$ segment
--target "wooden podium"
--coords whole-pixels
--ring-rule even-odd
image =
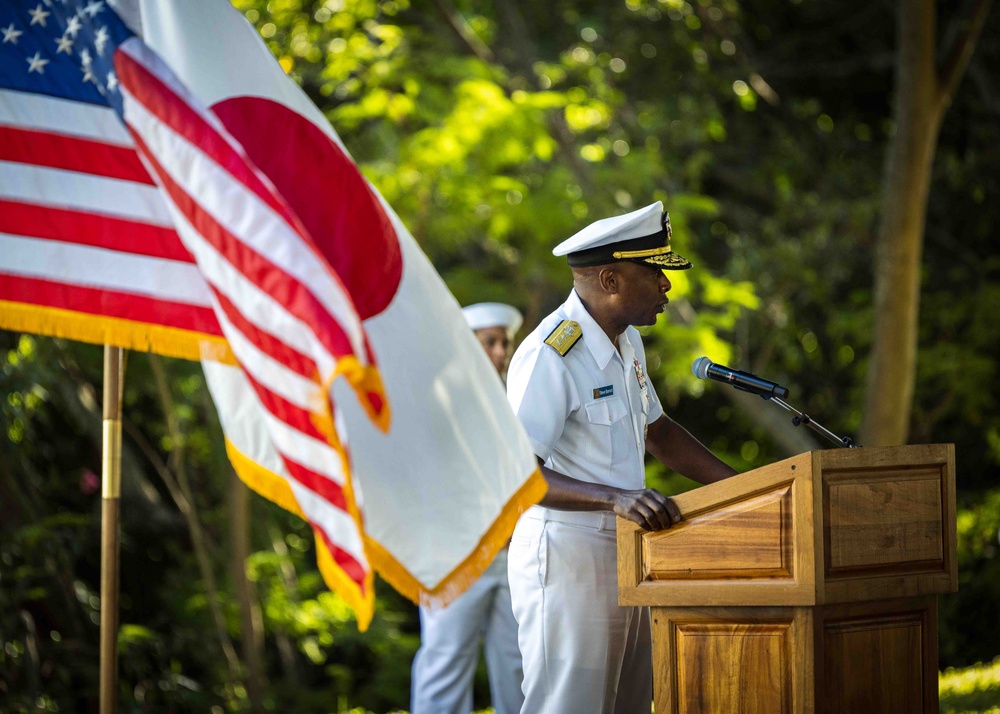
[[[657,714],[898,713],[937,712],[938,704],[936,594],[957,590],[954,445],[922,445],[829,450],[807,453],[674,497],[685,520],[667,531],[649,532],[618,518],[619,603],[651,606],[655,710]]]

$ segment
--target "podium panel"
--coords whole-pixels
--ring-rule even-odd
[[[792,581],[791,505],[792,483],[784,483],[775,488],[692,518],[686,522],[687,528],[680,528],[644,542],[642,570],[648,580],[702,581],[746,579],[762,579]],[[710,522],[711,528],[696,527]]]
[[[808,645],[813,641],[811,621],[805,608],[728,607],[722,608],[678,608],[652,607],[653,634],[654,707],[657,714],[718,714],[722,712],[745,714],[796,714],[812,710],[806,680],[813,670]]]
[[[955,591],[957,587],[954,451],[952,444],[817,452],[819,498],[822,505],[822,559],[821,602],[842,602]],[[869,454],[844,454],[845,451],[873,452]]]
[[[922,445],[821,451],[804,454],[674,497],[684,520],[667,531],[647,532],[627,520],[618,519],[619,603],[652,607],[654,694],[657,714],[848,712],[910,713],[938,711],[936,594],[957,590],[954,445]]]
[[[781,714],[864,712],[883,714],[927,714],[938,711],[936,610],[933,596],[900,600],[802,607],[651,608],[653,628],[654,711],[672,714]]]
[[[891,714],[938,711],[938,661],[936,596],[924,596],[899,600],[825,606],[817,611],[817,630],[823,634],[817,653],[817,712],[884,712]]]

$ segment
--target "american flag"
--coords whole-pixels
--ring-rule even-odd
[[[142,349],[153,347],[164,354],[198,358],[200,341],[215,343],[223,355],[229,353],[211,303],[211,294],[192,257],[177,236],[165,201],[136,153],[133,140],[119,118],[122,102],[120,83],[113,64],[114,49],[132,34],[101,1],[85,3],[37,2],[0,4],[0,256],[0,306],[8,326]]]
[[[187,356],[197,353],[237,361],[263,410],[268,436],[293,484],[301,511],[309,518],[338,585],[357,610],[370,610],[372,576],[361,533],[361,516],[351,488],[348,456],[339,433],[329,385],[343,376],[370,419],[382,429],[388,428],[388,405],[365,331],[349,294],[292,209],[211,110],[202,104],[104,2],[6,2],[0,8],[0,308],[4,327],[93,340],[96,334],[111,343]]]

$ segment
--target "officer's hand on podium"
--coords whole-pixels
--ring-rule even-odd
[[[648,530],[664,530],[681,520],[681,515],[677,507],[668,497],[653,489],[641,489],[637,490],[621,490],[615,494],[613,502],[613,510],[617,515],[634,522]]]

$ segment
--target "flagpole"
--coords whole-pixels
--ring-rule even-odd
[[[117,651],[119,588],[119,511],[121,468],[121,426],[123,375],[123,348],[105,345],[104,354],[102,481],[101,597],[100,638],[100,714],[115,714],[117,699]]]

